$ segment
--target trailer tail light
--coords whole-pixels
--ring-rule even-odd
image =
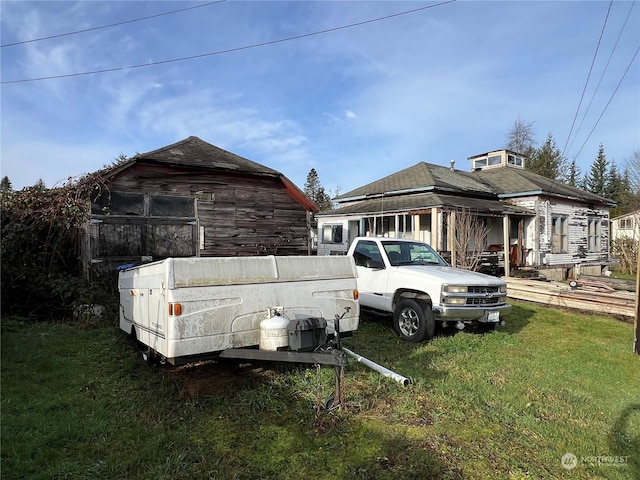
[[[172,316],[180,316],[182,313],[182,307],[180,303],[169,303],[168,305],[169,315]]]
[[[354,289],[353,292],[353,296],[354,300],[358,300],[359,296],[359,291],[356,289]]]

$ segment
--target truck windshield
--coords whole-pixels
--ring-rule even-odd
[[[392,266],[409,265],[437,265],[446,266],[447,264],[430,246],[424,243],[416,242],[403,242],[385,241],[383,244],[388,258]]]

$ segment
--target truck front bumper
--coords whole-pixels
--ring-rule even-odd
[[[436,319],[445,320],[477,320],[487,322],[489,317],[488,312],[499,312],[500,316],[508,314],[513,306],[508,304],[504,304],[485,308],[452,306],[441,306],[433,308],[433,312]]]

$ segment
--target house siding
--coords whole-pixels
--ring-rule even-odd
[[[599,263],[607,260],[609,251],[609,223],[608,210],[589,207],[579,203],[558,201],[557,199],[540,199],[538,212],[540,237],[539,239],[541,263],[548,266],[561,265],[569,265],[579,263]],[[563,252],[554,252],[552,237],[552,219],[558,216],[566,217],[567,226],[567,249]],[[590,251],[588,238],[589,234],[588,230],[590,219],[600,220],[600,231],[594,248]]]

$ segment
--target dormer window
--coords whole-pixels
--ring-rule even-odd
[[[523,165],[523,158],[512,154],[508,154],[508,165],[510,165],[522,167]]]
[[[497,151],[491,152],[485,154],[477,155],[469,158],[472,162],[472,169],[475,170],[495,167],[506,166],[520,168],[524,168],[524,157],[508,150],[501,150]]]
[[[492,155],[488,157],[488,166],[501,165],[502,163],[502,155]]]

